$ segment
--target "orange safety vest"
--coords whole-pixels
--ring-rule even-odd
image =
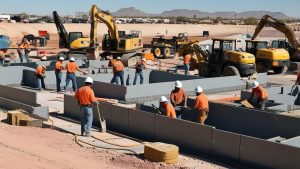
[[[124,70],[124,66],[122,62],[121,61],[117,61],[113,64],[113,68],[114,72],[119,72]]]

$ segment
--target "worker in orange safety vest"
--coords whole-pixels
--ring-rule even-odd
[[[160,101],[160,109],[163,109],[165,113],[163,114],[168,117],[175,118],[177,117],[176,114],[174,107],[173,108],[172,104],[169,104],[167,98],[165,96],[161,96]]]
[[[122,62],[121,61],[121,57],[117,57],[117,62],[116,60],[113,64],[113,77],[111,81],[111,83],[115,83],[119,85],[119,83],[118,79],[119,77],[121,81],[121,85],[124,85],[124,66]]]
[[[249,99],[251,101],[254,95],[256,95],[257,99],[257,103],[258,107],[260,107],[261,110],[264,110],[265,109],[265,105],[268,99],[268,94],[266,90],[258,83],[260,82],[254,81],[253,84],[252,93]]]
[[[205,121],[208,117],[209,107],[208,101],[208,97],[203,93],[203,91],[202,87],[198,86],[197,86],[195,90],[196,96],[197,96],[195,100],[194,108],[198,113],[198,117],[199,123],[203,125]]]

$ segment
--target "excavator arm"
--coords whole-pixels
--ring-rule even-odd
[[[53,11],[53,16],[55,24],[57,28],[60,39],[60,43],[59,44],[60,48],[68,48],[69,50],[70,46],[69,41],[69,37],[68,33],[65,28],[60,18],[60,17],[56,11]]]
[[[272,17],[268,15],[266,15],[261,18],[261,19],[255,30],[255,32],[252,38],[252,40],[254,40],[265,26],[267,25],[272,27],[277,30],[283,33],[287,38],[292,47],[296,49],[299,48],[300,45],[296,38],[294,31],[287,25],[283,22]]]
[[[98,42],[97,39],[97,26],[100,21],[107,25],[109,33],[108,31],[108,33],[109,37],[116,47],[117,47],[119,42],[119,38],[118,29],[115,20],[115,18],[107,12],[100,9],[95,5],[93,5],[91,9],[91,27],[90,38],[91,40],[90,47],[95,47],[96,43]]]

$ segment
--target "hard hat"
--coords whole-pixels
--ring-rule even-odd
[[[84,82],[86,83],[90,83],[93,84],[93,79],[91,77],[87,77]]]
[[[178,88],[182,88],[182,86],[183,86],[181,82],[177,80],[175,83],[175,87]]]
[[[111,56],[107,55],[109,56],[106,56],[106,59],[111,59]]]
[[[44,65],[41,66],[45,69],[46,69],[46,66]]]
[[[257,88],[259,86],[259,82],[258,81],[254,81],[253,84],[253,88]]]
[[[146,59],[144,58],[143,57],[142,61],[146,62]]]
[[[121,60],[121,57],[117,57],[117,60]]]
[[[64,60],[64,57],[59,57],[59,60],[62,61]]]
[[[203,88],[201,86],[197,86],[195,90],[196,93],[200,93],[203,92]]]
[[[161,102],[167,102],[168,100],[165,96],[161,96],[160,101]]]
[[[70,61],[74,62],[76,60],[74,59],[76,58],[72,57],[71,56]]]

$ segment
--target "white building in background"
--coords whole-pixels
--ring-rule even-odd
[[[6,20],[10,20],[11,19],[10,15],[0,15],[0,19],[1,21]]]
[[[90,15],[89,12],[75,12],[75,17],[80,18],[78,17],[89,16]]]

